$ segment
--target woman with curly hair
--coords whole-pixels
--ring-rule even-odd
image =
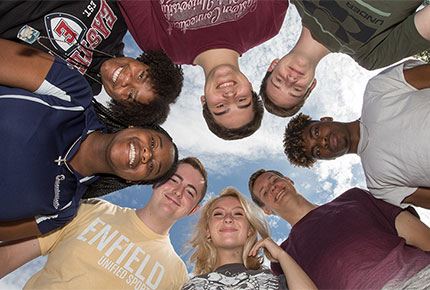
[[[234,188],[229,187],[222,190],[219,196],[213,198],[206,203],[201,210],[199,219],[189,244],[194,250],[189,261],[195,262],[194,274],[197,275],[183,286],[182,290],[203,289],[210,289],[207,287],[220,287],[218,289],[230,289],[234,287],[238,289],[264,289],[268,290],[304,288],[309,289],[315,289],[314,284],[292,258],[269,238],[269,227],[261,210]],[[278,260],[287,274],[277,277],[268,269],[262,269],[263,255],[258,253],[260,248],[265,248],[266,256],[271,260]],[[258,241],[258,235],[263,239]]]
[[[0,145],[0,241],[14,240],[47,233],[65,224],[75,216],[81,199],[90,187],[94,187],[97,195],[102,195],[126,186],[138,183],[155,183],[169,177],[174,172],[178,157],[177,149],[169,135],[160,126],[130,126],[126,123],[118,122],[106,110],[104,115],[97,115],[94,111],[91,88],[79,72],[69,67],[63,60],[32,48],[5,40],[0,39],[0,60],[2,67],[0,74],[0,134],[2,138]]]

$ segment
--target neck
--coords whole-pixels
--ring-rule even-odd
[[[243,247],[239,247],[241,248],[229,249],[221,249],[217,248],[217,256],[216,260],[215,269],[219,267],[227,264],[238,263],[243,263],[242,256]]]
[[[159,210],[155,209],[153,209],[148,203],[144,208],[136,210],[136,213],[140,220],[149,228],[154,232],[160,235],[168,235],[171,227],[172,227],[175,222],[165,218],[165,217],[158,216],[158,214]]]
[[[312,66],[316,67],[321,59],[331,52],[324,46],[313,38],[309,30],[305,27],[303,27],[302,32],[299,39],[294,47],[289,53],[290,54],[298,55],[297,56],[307,60]]]
[[[222,48],[217,49],[213,49],[205,51],[201,53],[194,59],[193,63],[203,68],[206,79],[211,71],[220,65],[229,65],[239,68],[239,64],[238,59],[239,59],[239,55],[236,51],[228,49]]]
[[[82,141],[78,150],[69,162],[72,167],[83,176],[89,176],[102,173],[111,174],[110,166],[108,166],[106,158],[106,154],[109,142],[113,135],[114,134],[104,134],[99,131],[96,131],[87,136],[87,138],[83,141]]]
[[[292,227],[306,215],[311,211],[319,206],[317,205],[312,203],[299,194],[297,197],[297,200],[293,209],[289,209],[282,212],[277,213],[280,217],[287,221]]]
[[[360,121],[356,120],[358,121],[351,122],[346,124],[350,137],[350,147],[348,151],[348,153],[357,153],[358,144],[360,140]]]

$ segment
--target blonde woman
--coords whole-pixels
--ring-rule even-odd
[[[259,289],[273,290],[280,289],[294,289],[315,289],[315,285],[291,257],[269,238],[269,227],[262,211],[234,188],[229,187],[222,190],[219,196],[213,198],[206,203],[201,210],[198,222],[193,233],[190,245],[194,250],[190,260],[195,263],[194,274],[197,275],[183,286],[183,290],[202,289]],[[264,248],[269,259],[279,261],[286,275],[277,277],[269,269],[262,269],[263,255],[258,253],[260,248]],[[263,239],[258,241],[258,235]]]

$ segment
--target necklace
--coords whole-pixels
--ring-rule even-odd
[[[52,40],[59,42],[63,42],[66,43],[66,41],[53,38],[44,36],[38,36],[36,40],[38,44],[45,48],[47,51],[53,54],[63,60],[71,64],[76,68],[78,69],[81,67],[86,69],[90,68],[86,65],[81,63],[73,59],[69,59],[69,60],[66,59],[58,53],[52,50],[41,42],[41,39],[45,39]],[[100,50],[87,48],[82,45],[81,43],[77,42],[71,45],[74,46],[81,46],[87,50],[88,50],[102,54],[111,58],[115,58],[116,57]],[[103,85],[101,81],[98,79],[90,75],[89,73],[85,72],[84,74],[91,79],[96,82],[102,85]],[[97,76],[100,77],[99,73],[97,73]]]
[[[41,42],[42,39],[45,39],[57,42],[61,42],[66,43],[72,47],[76,47],[80,46],[89,51],[96,52],[114,59],[116,57],[100,50],[88,48],[84,46],[80,43],[76,42],[72,44],[64,40],[54,38],[45,36],[41,36],[39,31],[25,24],[20,30],[17,35],[17,38],[27,43],[32,44],[37,41],[39,45],[46,49],[50,54],[54,55],[67,62],[73,65],[77,69],[81,68],[85,68],[84,75],[96,82],[102,85],[102,82],[98,79],[90,75],[87,71],[88,70],[93,73],[95,73],[100,79],[100,76],[98,72],[91,71],[88,66],[77,61],[73,59],[67,59],[63,56],[56,52],[52,50]]]
[[[73,148],[81,138],[83,136],[79,136],[79,137],[71,146],[65,155],[64,158],[61,158],[61,155],[58,157],[59,158],[53,161],[56,162],[58,166],[61,166],[61,162],[63,162],[66,167],[69,171],[70,173],[74,174],[72,170],[68,165],[66,161],[67,161],[68,154],[70,153]]]
[[[366,140],[367,141],[365,145],[361,147],[363,148],[360,153],[365,151],[365,150],[367,147],[369,143],[370,136],[369,131],[365,123],[361,121],[361,118],[359,118],[358,121],[359,121],[361,125],[362,124],[365,129],[367,137]],[[360,142],[361,140],[363,138],[360,138]]]

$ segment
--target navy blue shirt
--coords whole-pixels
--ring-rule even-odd
[[[33,93],[25,90],[0,86],[0,135],[2,139],[0,146],[0,221],[11,221],[25,218],[34,217],[42,234],[61,226],[71,219],[76,213],[81,197],[85,192],[89,183],[95,182],[96,177],[84,177],[77,172],[69,165],[71,172],[66,167],[63,161],[58,162],[66,156],[69,161],[77,151],[82,141],[94,130],[105,129],[99,121],[93,109],[91,88],[82,75],[77,71],[68,67],[64,61],[56,58],[44,82],[38,90]]]

